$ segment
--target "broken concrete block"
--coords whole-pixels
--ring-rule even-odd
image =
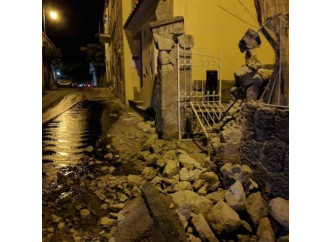
[[[248,29],[248,30],[244,35],[240,41],[239,44],[239,48],[241,52],[242,53],[246,51],[247,50],[257,48],[260,46],[261,42],[261,40],[258,34],[252,29]]]

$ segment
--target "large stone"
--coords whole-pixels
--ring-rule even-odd
[[[197,191],[202,187],[204,186],[205,182],[206,181],[200,180],[195,180],[193,184],[193,187],[195,191]]]
[[[252,29],[248,29],[247,31],[242,38],[239,43],[239,46],[240,50],[242,53],[248,50],[254,49],[259,47],[261,43],[260,37],[256,31]]]
[[[137,186],[141,186],[142,185],[146,182],[145,180],[142,176],[138,175],[133,175],[129,174],[127,178],[127,181],[129,185]]]
[[[258,72],[258,73],[261,77],[263,80],[269,80],[271,77],[273,73],[273,70],[271,70],[263,68],[259,68],[257,72]]]
[[[148,241],[158,241],[162,242],[169,241],[181,241],[179,242],[187,241],[185,237],[183,229],[178,221],[175,213],[169,207],[169,202],[167,198],[163,196],[154,188],[151,186],[147,185],[142,187],[143,194],[143,198],[140,196],[131,201],[128,202],[123,211],[124,217],[119,223],[114,233],[114,241],[119,242]]]
[[[171,26],[171,30],[170,28],[171,33],[176,35],[180,35],[184,34],[184,25],[183,21],[179,21],[175,23],[174,22]],[[177,20],[180,20],[180,16],[179,18],[177,17],[176,16]]]
[[[156,162],[157,167],[162,168],[166,165],[167,161],[162,157],[160,158],[158,158]]]
[[[242,165],[236,164],[227,163],[221,167],[220,170],[220,171],[225,178],[230,178],[241,181],[244,184],[248,182],[253,172],[249,166],[245,165],[241,166]]]
[[[141,149],[143,151],[148,151],[152,148],[151,147],[154,143],[157,138],[158,140],[158,135],[156,134],[151,134],[142,146]]]
[[[162,233],[163,237],[166,241],[176,241],[181,242],[186,241],[185,233],[182,227],[179,223],[177,219],[176,215],[174,211],[170,209],[170,199],[159,192],[152,186],[147,184],[142,187],[143,196],[147,205],[150,214],[152,214],[155,224]]]
[[[232,171],[231,172],[232,167],[232,163],[225,163],[220,169],[220,171],[224,177],[229,177],[229,175],[230,175]]]
[[[223,231],[230,232],[231,232],[239,228],[242,224],[242,222],[238,214],[228,205],[223,201],[221,199],[211,210],[208,214],[207,216],[207,220],[212,228],[217,234],[221,234]]]
[[[200,212],[198,215],[194,214],[192,214],[192,222],[196,230],[201,238],[205,241],[213,242],[217,242],[218,241],[210,228],[204,217]]]
[[[222,143],[235,142],[240,142],[240,141],[243,136],[242,130],[234,127],[232,127],[222,131],[220,137],[220,139]]]
[[[169,150],[165,152],[163,156],[164,159],[167,160],[176,160],[177,158],[177,151],[175,150]]]
[[[200,162],[199,164],[195,159],[191,157],[187,154],[180,154],[178,157],[178,159],[182,166],[187,168],[188,170],[192,170],[196,168],[201,168]]]
[[[207,195],[206,198],[210,199],[215,205],[218,201],[223,200],[224,200],[226,192],[226,191],[220,188],[218,190]]]
[[[189,206],[191,207],[191,211],[197,214],[202,213],[205,217],[212,207],[212,202],[208,199],[202,196],[201,196],[194,192],[187,190],[182,190],[184,191],[179,191],[169,195],[172,197],[174,203],[175,203],[180,207]]]
[[[218,176],[213,172],[205,172],[199,177],[200,179],[205,181],[206,183],[206,189],[208,192],[212,192],[217,190],[220,184]]]
[[[164,176],[171,177],[175,176],[174,175],[178,174],[179,170],[179,162],[176,160],[169,160],[166,165],[163,172]]]
[[[279,197],[272,199],[269,203],[270,213],[273,218],[283,227],[287,230],[289,229],[289,201]]]
[[[184,190],[190,190],[192,191],[193,189],[191,184],[189,183],[191,182],[185,181],[182,181],[178,182],[178,183],[174,185],[174,189],[175,191]]]
[[[275,242],[275,237],[274,232],[271,226],[269,219],[267,217],[263,217],[265,218],[260,219],[259,228],[258,226],[257,235],[257,240],[261,242]]]
[[[180,170],[179,174],[180,176],[180,180],[183,181],[187,181],[192,182],[198,179],[202,171],[198,169],[193,170],[189,170],[185,167],[184,167]]]
[[[244,189],[241,182],[238,180],[231,186],[230,186],[225,195],[225,199],[228,205],[234,209],[236,211],[241,211],[245,210],[245,203],[246,199],[244,191]]]
[[[241,174],[240,181],[241,179],[242,183],[245,183],[249,181],[251,176],[252,176],[253,172],[251,168],[250,167],[246,165],[242,165],[241,170]]]
[[[171,50],[174,44],[174,41],[171,39],[163,38],[161,36],[158,40],[157,45],[158,43],[158,48],[160,51]]]
[[[245,204],[247,212],[251,218],[254,223],[254,224],[258,224],[260,219],[266,216],[267,216],[268,210],[267,206],[263,198],[262,197],[260,192],[256,192],[258,193],[254,193],[250,194],[246,200]]]
[[[155,238],[160,237],[160,241],[166,241],[162,237],[161,232],[154,228],[154,222],[150,215],[146,205],[145,204],[143,198],[140,196],[129,202],[127,204],[124,209],[124,213],[125,215],[124,219],[120,221],[118,225],[114,234],[114,238],[116,242],[140,241],[144,238]]]
[[[145,167],[145,168],[142,173],[142,175],[145,179],[150,181],[151,180],[155,177],[157,176],[158,170],[156,169],[151,168],[153,167]]]

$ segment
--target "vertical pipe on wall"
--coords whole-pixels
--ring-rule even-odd
[[[282,73],[282,40],[282,16],[280,16],[279,19],[280,22],[279,27],[280,28],[279,31],[279,68],[278,91],[278,96],[277,105],[280,105],[281,89]]]
[[[180,47],[178,43],[177,45],[177,105],[178,125],[178,138],[179,142],[181,139],[181,135],[180,112],[180,55],[179,51]]]

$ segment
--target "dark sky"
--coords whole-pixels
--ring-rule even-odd
[[[79,50],[80,46],[86,45],[87,43],[98,42],[98,38],[94,35],[98,33],[99,21],[102,21],[103,16],[104,0],[43,0],[46,7],[46,31],[47,35],[54,43],[58,47],[62,49],[62,60],[66,62],[73,62],[77,61],[81,58]],[[50,9],[56,9],[59,13],[59,20],[57,21],[52,20],[47,13],[48,13]]]

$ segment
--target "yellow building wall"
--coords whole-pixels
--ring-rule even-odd
[[[138,91],[140,91],[140,79],[138,71],[135,67],[131,67],[132,53],[125,33],[123,28],[123,61],[124,66],[125,86],[125,102],[127,105],[129,100],[134,100],[134,88]],[[127,19],[132,9],[132,1],[130,0],[122,0],[122,4],[123,24]]]
[[[193,52],[218,56],[221,52],[222,62],[222,80],[234,80],[233,74],[236,69],[245,63],[245,53],[239,53],[238,43],[249,27],[257,31],[258,27],[253,27],[241,21],[217,6],[219,5],[252,25],[258,26],[257,22],[251,16],[248,11],[244,9],[240,2],[256,17],[256,13],[253,0],[244,0],[240,1],[228,0],[166,0],[171,8],[173,5],[173,16],[184,16],[185,33],[193,35],[194,43]],[[258,57],[262,64],[274,64],[275,56],[272,47],[260,32],[262,44],[257,50]],[[201,79],[200,75],[193,71],[194,78]],[[205,81],[205,71],[202,75]]]

